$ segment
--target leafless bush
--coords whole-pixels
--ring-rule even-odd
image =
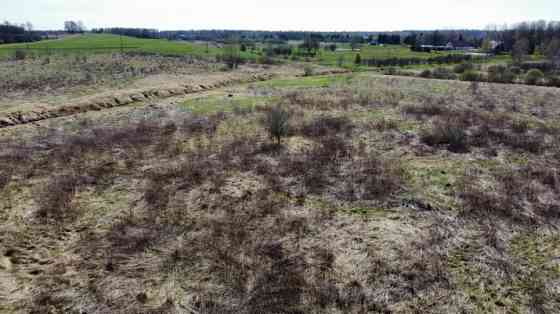
[[[529,127],[529,122],[526,120],[521,120],[517,119],[512,122],[512,130],[516,133],[525,133],[528,131]]]
[[[0,191],[2,191],[9,183],[12,177],[12,171],[8,169],[0,169]]]
[[[221,148],[218,157],[224,167],[235,169],[239,169],[243,171],[248,171],[255,167],[257,149],[255,139],[246,137],[235,139],[230,142],[224,144]],[[280,147],[280,145],[271,143],[270,146]],[[279,150],[281,148],[271,148]]]
[[[500,217],[510,219],[515,222],[524,224],[533,222],[535,218],[530,216],[523,205],[526,202],[534,203],[537,201],[535,188],[533,184],[533,178],[527,170],[515,169],[508,167],[502,167],[492,171],[491,176],[494,180],[491,186],[483,186],[480,175],[475,172],[467,172],[464,176],[460,177],[457,183],[457,190],[458,196],[462,199],[464,206],[464,214],[479,218],[496,217]]]
[[[282,137],[288,136],[289,126],[290,113],[279,105],[271,108],[265,115],[263,122],[264,126],[269,134],[271,139],[275,139],[277,144],[280,145]]]
[[[397,121],[393,119],[382,118],[382,119],[377,121],[373,123],[373,127],[380,132],[386,131],[389,130],[393,130],[398,129],[399,125]]]
[[[364,200],[380,200],[388,198],[393,194],[403,188],[404,177],[405,173],[402,167],[398,162],[379,159],[372,156],[364,160],[355,161],[350,165],[350,169],[348,174],[344,176],[344,181],[343,185],[344,189],[343,198],[351,201]]]
[[[425,96],[419,98],[419,104],[409,104],[402,107],[402,113],[409,114],[415,116],[417,119],[423,116],[434,116],[447,114],[450,109],[447,107],[448,100],[442,97],[438,98]]]
[[[90,247],[94,249],[104,249],[109,245],[106,253],[107,258],[105,268],[111,272],[116,271],[122,259],[129,255],[141,252],[150,247],[156,244],[158,240],[170,235],[169,230],[163,230],[152,222],[146,223],[139,223],[131,218],[127,218],[117,222],[112,227],[109,232],[104,238],[92,239],[86,239],[93,243],[90,245],[85,244],[85,248]]]
[[[526,151],[537,154],[541,153],[545,148],[545,141],[543,135],[533,134],[535,135],[527,134],[508,134],[503,132],[501,133],[496,133],[498,140],[502,143],[512,148]]]
[[[407,105],[402,107],[402,111],[407,114],[413,115],[418,119],[424,116],[433,116],[445,114],[446,110],[440,104],[428,103],[417,105]]]
[[[146,188],[144,192],[144,199],[148,206],[152,211],[161,211],[165,209],[169,201],[169,192],[165,188],[165,179],[157,176],[153,176],[148,182]]]
[[[55,175],[50,178],[49,181],[36,192],[35,201],[39,208],[36,214],[39,218],[48,220],[51,219],[58,221],[73,217],[75,213],[72,212],[71,203],[80,184],[80,180],[75,174],[66,174],[64,175]]]
[[[447,119],[445,120],[436,120],[430,129],[423,130],[421,137],[423,142],[431,146],[442,145],[446,145],[447,149],[450,151],[458,153],[463,153],[468,151],[468,139],[467,135],[462,127],[452,120]]]
[[[320,137],[330,135],[342,135],[349,136],[354,128],[352,121],[346,117],[334,117],[322,116],[304,125],[302,129],[302,133],[306,136],[311,137]]]
[[[383,104],[391,107],[397,107],[404,98],[404,96],[402,92],[397,90],[385,90],[381,97],[381,100]]]
[[[220,123],[223,119],[221,115],[213,115],[209,117],[195,117],[189,118],[185,120],[182,126],[183,131],[194,135],[199,134],[205,134],[212,137],[215,133]]]

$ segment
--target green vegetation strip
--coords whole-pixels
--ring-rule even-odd
[[[335,75],[313,76],[300,78],[290,79],[278,79],[261,82],[254,85],[264,87],[283,88],[305,88],[328,87],[337,83],[346,83],[350,81],[353,77],[352,75],[346,75]]]
[[[210,114],[220,112],[251,111],[260,105],[265,106],[277,100],[277,97],[267,96],[236,96],[230,97],[227,95],[220,95],[216,96],[213,96],[191,99],[180,104],[179,107],[190,111],[196,114]]]
[[[132,51],[148,53],[155,53],[165,55],[189,55],[203,57],[214,57],[223,53],[223,49],[211,45],[187,43],[187,42],[170,41],[162,39],[145,39],[122,36],[122,41],[120,36],[109,34],[88,34],[84,35],[71,36],[55,40],[48,40],[31,43],[0,45],[0,56],[6,57],[14,54],[15,50],[29,48],[33,54],[44,55],[60,53],[85,53],[105,51],[119,51],[122,47],[128,51]],[[248,52],[241,52],[241,58],[246,58],[257,57]]]

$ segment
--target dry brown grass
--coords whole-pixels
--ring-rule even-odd
[[[0,282],[0,311],[46,313],[69,312],[116,313],[455,313],[554,312],[559,309],[557,292],[550,287],[559,279],[554,257],[560,254],[557,235],[560,177],[553,132],[539,129],[554,120],[534,121],[521,101],[516,113],[498,103],[492,112],[481,107],[466,85],[446,86],[457,95],[444,101],[418,97],[418,91],[431,90],[433,81],[406,81],[417,94],[409,98],[404,87],[397,104],[372,98],[362,103],[351,94],[354,86],[313,89],[306,91],[273,91],[291,115],[294,128],[279,145],[271,144],[259,119],[265,109],[242,113],[212,113],[197,116],[175,111],[149,115],[151,108],[140,110],[136,118],[120,124],[117,111],[111,122],[69,123],[71,127],[39,132],[2,142],[1,167],[5,180],[0,211],[0,276],[8,279]],[[398,88],[401,82],[365,77],[375,89],[369,96]],[[476,97],[485,98],[488,86],[480,84]],[[458,142],[451,133],[460,127],[465,137]],[[537,139],[539,149],[534,149],[525,139]],[[468,151],[456,149],[457,142],[467,144]],[[437,140],[427,142],[423,129]],[[417,111],[405,109],[410,105],[423,107]],[[516,125],[523,117],[529,124]],[[491,148],[496,154],[484,154]]]

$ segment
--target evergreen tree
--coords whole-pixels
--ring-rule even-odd
[[[359,54],[357,54],[355,58],[354,64],[355,63],[356,65],[360,65],[362,61],[361,59],[361,55]]]

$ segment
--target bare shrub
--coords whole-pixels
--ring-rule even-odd
[[[516,133],[525,133],[528,131],[530,124],[529,126],[529,121],[525,120],[517,119],[512,122],[512,130]]]
[[[182,130],[188,133],[196,135],[197,134],[205,134],[212,137],[215,133],[220,123],[224,118],[220,115],[215,114],[209,117],[192,117],[184,120],[182,127]]]
[[[400,163],[393,161],[379,159],[372,156],[364,160],[354,161],[350,166],[349,172],[345,177],[343,197],[347,200],[353,201],[362,200],[382,200],[391,197],[392,194],[403,188],[403,181],[405,173]]]
[[[382,118],[382,119],[373,123],[373,128],[381,132],[389,130],[393,130],[398,129],[399,125],[398,121],[397,121],[393,119]]]
[[[349,136],[354,128],[352,121],[346,117],[334,117],[322,116],[304,125],[302,129],[302,133],[306,136],[311,137],[321,137],[329,135],[344,135]]]
[[[528,164],[526,170],[531,177],[535,178],[539,181],[544,185],[549,187],[554,191],[558,191],[560,188],[560,171],[558,168],[558,164],[547,162],[548,163],[533,161]]]
[[[256,274],[256,281],[247,298],[246,305],[247,312],[252,314],[267,313],[302,313],[303,294],[307,284],[304,278],[305,264],[301,258],[285,258],[280,250],[278,254],[270,255],[271,265],[266,267]]]
[[[436,120],[433,124],[431,128],[423,130],[421,137],[422,141],[430,146],[445,145],[449,151],[460,153],[468,152],[468,138],[463,128],[454,121],[450,119],[445,120]]]
[[[149,208],[157,213],[157,212],[165,209],[169,201],[169,192],[165,188],[166,183],[164,178],[154,175],[149,180],[145,189],[144,194],[144,199]]]
[[[283,108],[278,105],[277,106],[270,108],[270,110],[266,112],[263,122],[265,128],[268,132],[271,139],[275,139],[277,144],[280,145],[281,143],[281,138],[288,135],[289,125],[289,120],[290,116],[288,112]]]
[[[121,259],[126,258],[126,255],[130,255],[141,252],[155,244],[159,240],[164,237],[169,235],[169,230],[158,230],[157,226],[152,222],[147,223],[140,223],[128,217],[113,224],[109,232],[103,239],[88,239],[95,244],[100,245],[102,249],[106,247],[106,243],[95,243],[96,241],[106,241],[109,246],[107,252],[108,258],[106,268],[111,271],[115,271],[118,267]]]
[[[446,114],[449,111],[445,104],[445,100],[442,98],[439,99],[431,97],[423,97],[420,104],[416,105],[407,105],[402,108],[402,111],[407,114],[413,115],[417,118],[424,116],[433,116]]]
[[[352,148],[343,138],[336,136],[328,136],[326,137],[321,137],[316,145],[302,153],[284,157],[280,159],[279,174],[284,177],[296,177],[302,185],[312,193],[321,193],[331,182],[330,178],[338,176],[343,161],[352,156]]]
[[[501,206],[502,199],[494,192],[484,188],[480,184],[478,178],[471,174],[469,174],[462,177],[457,183],[457,190],[458,196],[462,199],[464,206],[464,213],[466,213],[486,216],[494,212],[503,210]]]
[[[502,133],[500,137],[500,141],[504,144],[510,146],[511,148],[518,149],[526,151],[537,154],[541,153],[545,147],[545,143],[544,136],[536,134],[535,135],[525,134],[508,134]]]
[[[28,54],[27,53],[25,50],[21,49],[16,49],[15,54],[14,53],[15,60],[21,61],[26,59]]]
[[[71,203],[76,192],[80,184],[80,181],[78,177],[72,174],[66,174],[64,175],[56,175],[51,177],[48,182],[37,191],[35,197],[36,204],[39,206],[38,210],[36,214],[39,218],[48,220],[51,219],[58,221],[73,217],[74,213],[72,211]]]
[[[402,92],[397,90],[387,90],[382,93],[381,100],[384,105],[392,107],[397,107],[404,98],[404,96]]]
[[[255,157],[257,148],[256,147],[254,139],[248,137],[236,138],[230,142],[223,144],[218,155],[221,165],[233,169],[239,169],[243,171],[247,171],[253,168],[256,163]],[[278,144],[269,144],[278,148],[271,148],[273,149],[280,149]]]
[[[11,171],[8,169],[0,169],[0,191],[2,191],[9,183],[12,177],[12,171]]]
[[[471,81],[469,85],[468,91],[469,90],[471,94],[471,95],[476,97],[480,95],[480,83],[477,81]]]
[[[492,180],[489,186],[483,184],[482,175],[480,172],[471,170],[465,173],[457,182],[457,193],[459,197],[463,202],[463,214],[478,218],[493,217],[500,217],[510,219],[515,222],[524,224],[533,222],[534,220],[526,210],[524,205],[527,201],[532,203],[536,201],[536,192],[532,182],[533,178],[526,170],[507,167],[501,167],[492,171],[491,176]]]

